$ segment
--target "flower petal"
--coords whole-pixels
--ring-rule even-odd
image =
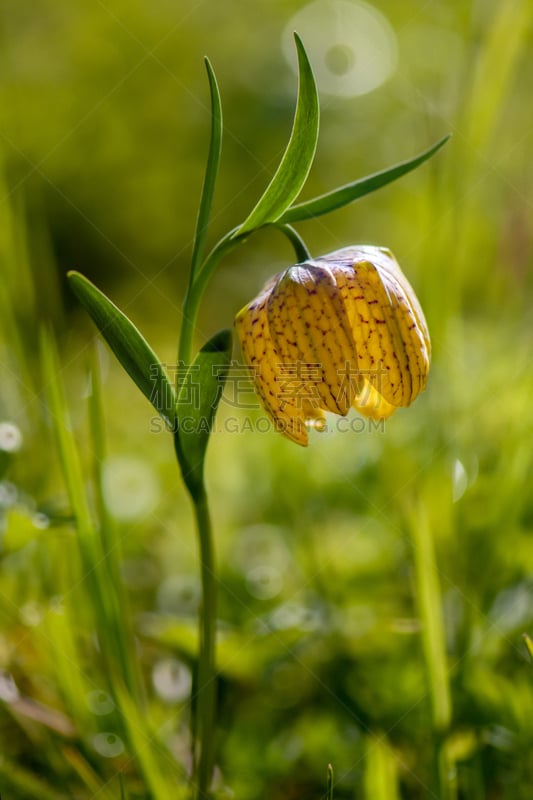
[[[285,367],[308,370],[307,385],[315,390],[312,404],[341,415],[346,414],[359,387],[346,380],[346,365],[357,368],[354,340],[342,298],[337,286],[334,271],[327,266],[311,262],[290,267],[279,280],[268,301],[268,319],[273,343]],[[310,373],[313,367],[315,371],[314,376]]]
[[[386,401],[373,385],[367,380],[362,390],[355,399],[353,405],[358,412],[366,417],[378,420],[382,419],[386,419],[392,415],[397,408]]]
[[[388,272],[401,288],[413,313],[424,342],[428,358],[431,356],[431,344],[426,320],[420,304],[416,295],[410,283],[401,269],[392,252],[387,248],[367,246],[363,246],[357,249],[357,250],[368,255],[370,260],[379,267],[382,272]]]
[[[304,410],[289,399],[280,398],[280,357],[276,352],[270,336],[267,314],[267,303],[272,284],[270,281],[261,294],[251,303],[240,311],[235,320],[236,327],[245,360],[251,369],[255,389],[277,430],[295,442],[305,447],[308,443],[308,435],[306,427]]]
[[[396,407],[409,405],[425,386],[429,365],[429,339],[422,312],[416,300],[418,317],[410,300],[416,296],[393,258],[377,248],[361,247],[342,250],[324,257],[328,262],[337,264],[335,272],[338,287],[345,303],[357,350],[358,364],[365,378],[371,382],[386,402]],[[351,260],[353,267],[347,266]]]

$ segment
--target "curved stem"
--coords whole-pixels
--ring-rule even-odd
[[[197,767],[195,797],[199,800],[207,800],[214,766],[214,738],[213,734],[216,698],[216,665],[215,661],[217,604],[215,559],[211,523],[206,492],[203,486],[201,491],[193,500],[196,522],[199,540],[203,597],[201,612],[197,692],[197,728],[200,750]]]
[[[182,320],[178,356],[178,364],[182,366],[188,366],[191,360],[193,335],[200,303],[204,292],[211,277],[220,260],[235,247],[243,242],[245,237],[233,237],[237,229],[236,227],[220,240],[207,257],[198,271],[194,279],[190,282],[184,298],[182,309]]]
[[[199,307],[203,294],[212,275],[221,259],[236,247],[244,242],[253,231],[240,236],[235,235],[241,226],[237,226],[222,238],[215,246],[207,257],[189,285],[183,303],[183,313],[178,358],[178,363],[182,366],[187,366],[191,360],[193,334]],[[275,224],[271,224],[287,237],[293,247],[299,262],[305,261],[311,258],[309,251],[303,240],[293,227],[285,223]]]
[[[294,249],[299,263],[301,263],[311,259],[311,255],[303,239],[293,227],[285,223],[274,223],[273,225],[288,238]]]
[[[215,559],[210,516],[206,491],[203,480],[198,490],[189,490],[194,507],[200,552],[202,592],[202,604],[200,620],[197,690],[194,737],[199,744],[199,754],[194,764],[195,800],[207,800],[214,766],[214,730],[216,695],[216,635],[217,593]],[[198,311],[203,294],[216,267],[222,258],[247,238],[249,234],[236,235],[237,228],[231,231],[218,242],[199,268],[192,273],[184,301],[178,356],[178,365],[182,368],[191,365],[192,342]],[[292,227],[286,224],[276,226],[290,241],[300,262],[311,257],[302,239]],[[181,467],[179,429],[176,434],[176,453]],[[178,377],[183,370],[177,370]]]

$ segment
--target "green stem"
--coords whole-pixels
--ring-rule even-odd
[[[189,366],[192,353],[192,341],[198,312],[201,300],[208,283],[217,265],[223,257],[243,241],[245,237],[234,237],[237,227],[223,237],[212,250],[195,275],[191,275],[191,279],[184,298],[182,309],[182,320],[178,356],[178,365],[183,366]]]
[[[214,734],[216,687],[216,628],[217,596],[215,559],[207,495],[203,481],[197,489],[192,488],[186,480],[194,507],[200,550],[202,590],[197,681],[197,699],[193,730],[193,736],[199,746],[199,755],[194,761],[195,800],[207,800],[214,766]],[[246,239],[249,234],[235,236],[237,228],[231,231],[218,242],[199,268],[193,269],[183,304],[183,313],[178,354],[178,365],[182,368],[191,365],[193,337],[200,303],[210,278],[221,259]],[[303,241],[292,227],[284,224],[276,227],[289,239],[300,261],[308,260],[309,254]],[[178,431],[175,439],[176,453],[181,467],[183,462]]]
[[[183,302],[183,313],[178,356],[178,363],[182,366],[188,366],[191,359],[192,349],[192,342],[199,306],[208,283],[220,260],[236,247],[244,242],[250,234],[234,236],[241,226],[237,226],[222,238],[215,246],[195,274],[191,273],[191,278]],[[274,223],[273,226],[283,233],[292,245],[299,263],[312,258],[303,240],[292,226],[285,224],[278,224]]]
[[[214,737],[213,733],[215,716],[216,692],[216,662],[215,658],[217,601],[216,570],[211,523],[206,492],[202,486],[202,491],[193,499],[200,549],[201,571],[203,598],[201,611],[197,691],[197,729],[200,746],[196,778],[196,800],[207,800],[209,787],[211,782],[214,764]]]
[[[286,236],[292,245],[299,263],[307,261],[311,259],[310,253],[304,241],[294,228],[288,224],[284,223],[274,223],[274,227],[275,227]]]
[[[215,560],[211,522],[204,482],[195,492],[188,486],[194,508],[200,553],[202,593],[202,604],[200,616],[196,706],[192,729],[194,741],[193,754],[199,752],[199,757],[194,759],[193,776],[196,800],[207,800],[214,764],[214,731],[216,688],[216,643],[215,638],[217,605]],[[213,249],[196,273],[191,269],[191,277],[184,300],[178,355],[178,366],[182,368],[191,365],[192,343],[200,302],[211,275],[222,257],[239,243],[230,231]],[[178,462],[182,468],[180,453],[179,433],[175,439]],[[176,382],[178,392],[180,370]]]
[[[440,800],[457,800],[456,766],[450,761],[445,734],[436,733],[435,750],[436,782]]]

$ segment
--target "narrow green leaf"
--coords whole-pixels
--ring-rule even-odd
[[[211,134],[208,157],[199,210],[193,250],[192,263],[190,278],[192,283],[197,269],[201,261],[203,254],[213,200],[221,153],[223,122],[221,100],[215,74],[207,57],[205,63],[209,80],[211,101]]]
[[[190,794],[187,786],[183,768],[169,754],[157,731],[153,720],[146,714],[146,710],[138,707],[128,693],[122,689],[117,689],[116,698],[118,708],[125,727],[130,750],[134,755],[140,771],[143,775],[146,786],[146,795],[153,800],[184,800]]]
[[[399,800],[399,794],[397,770],[397,759],[390,746],[384,734],[378,733],[370,733],[366,738],[366,753],[363,783],[365,791],[364,797],[368,800]]]
[[[107,456],[104,415],[100,370],[97,350],[93,347],[90,369],[90,381],[91,389],[88,400],[91,445],[92,482],[102,557],[95,563],[94,570],[100,577],[101,585],[108,587],[103,599],[106,615],[99,625],[100,637],[100,649],[109,660],[106,666],[110,683],[117,682],[124,686],[137,703],[142,704],[142,679],[135,647],[135,638],[127,595],[121,576],[122,544],[118,529],[108,509],[104,494],[104,480],[103,469]]]
[[[531,659],[533,662],[533,641],[530,636],[526,635],[528,634],[523,634],[523,637],[526,648]]]
[[[69,282],[74,292],[95,323],[97,327],[126,371],[144,395],[169,424],[173,422],[176,398],[174,390],[162,365],[154,352],[137,328],[122,311],[85,277],[79,273],[73,271],[68,273]]]
[[[421,634],[432,706],[434,731],[444,734],[449,728],[451,716],[451,704],[449,674],[446,649],[446,640],[441,588],[436,560],[433,529],[427,506],[420,502],[409,509],[408,518],[413,547],[416,599],[422,626]]]
[[[210,339],[203,347],[188,370],[180,389],[177,407],[177,430],[175,436],[175,445],[184,480],[193,497],[198,497],[203,489],[203,472],[206,449],[212,429],[216,412],[230,365],[232,346],[232,335],[230,330],[223,330]]]
[[[327,800],[333,800],[334,771],[332,765],[328,763],[327,774],[327,789],[326,796]]]
[[[70,767],[71,767],[81,780],[89,792],[91,797],[96,797],[100,800],[116,800],[116,794],[108,783],[103,783],[102,779],[80,751],[75,748],[62,748],[62,756]]]
[[[85,491],[85,482],[78,448],[72,430],[69,411],[67,405],[60,361],[55,342],[51,333],[46,328],[41,331],[41,363],[46,390],[51,426],[56,442],[72,511],[77,523],[79,540],[85,552],[88,564],[91,564],[96,555],[94,535],[94,525]]]
[[[237,231],[236,235],[247,233],[264,225],[278,220],[299,194],[305,182],[312,164],[318,139],[319,119],[319,105],[316,85],[311,66],[301,39],[295,34],[299,68],[299,84],[298,97],[293,127],[288,145],[275,175],[257,204],[249,216]]]
[[[384,170],[362,178],[320,196],[288,208],[277,221],[283,223],[292,223],[316,217],[325,214],[350,203],[394,181],[418,167],[434,155],[450,139],[448,134],[427,150],[408,160]]]
[[[98,572],[94,566],[99,564],[101,556],[97,543],[94,524],[85,488],[85,481],[78,446],[72,429],[59,357],[54,339],[48,329],[42,329],[40,341],[41,364],[51,428],[56,443],[71,509],[75,520],[77,536],[75,540],[79,555],[79,561],[85,589],[93,599],[95,627],[103,617],[103,595]],[[86,695],[87,687],[86,677],[81,667],[82,657],[78,649],[78,641],[75,635],[76,627],[73,621],[74,594],[71,598],[72,586],[67,593],[68,597],[65,607],[65,614],[47,614],[44,633],[48,647],[53,647],[55,673],[62,686],[69,705],[69,712],[82,726],[91,726],[90,715],[83,699]],[[72,574],[73,564],[68,564]],[[61,641],[60,647],[53,646]],[[62,594],[59,585],[57,593]],[[67,551],[63,557],[68,558]]]

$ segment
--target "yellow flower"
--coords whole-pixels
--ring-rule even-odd
[[[244,358],[251,370],[256,390],[277,430],[302,446],[308,443],[307,427],[325,428],[324,410],[345,416],[352,406],[363,415],[378,419],[388,418],[398,407],[409,405],[425,387],[430,363],[430,340],[423,312],[412,288],[389,250],[370,246],[347,247],[322,257],[292,266],[272,278],[257,297],[239,312],[235,322]]]

